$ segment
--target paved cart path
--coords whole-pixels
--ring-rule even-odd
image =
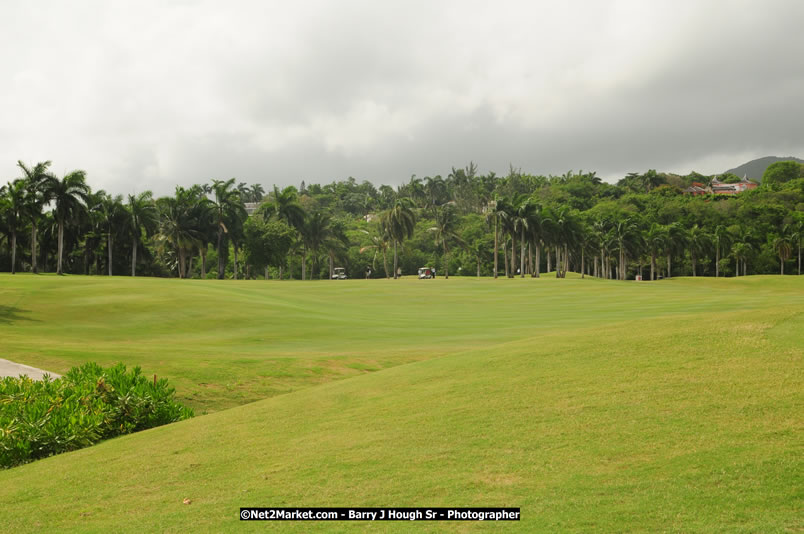
[[[24,374],[33,379],[38,380],[42,379],[44,374],[48,374],[53,378],[61,377],[60,375],[33,367],[9,361],[10,360],[0,359],[0,378],[8,376],[16,377]]]

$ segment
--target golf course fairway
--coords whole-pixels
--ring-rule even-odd
[[[802,507],[804,436],[804,277],[681,278],[654,282],[626,282],[545,276],[539,279],[358,280],[305,282],[180,280],[110,277],[4,275],[0,275],[0,357],[59,373],[91,360],[105,366],[120,362],[169,380],[180,401],[196,409],[197,417],[0,472],[0,532],[348,532],[368,530],[379,532],[658,532],[787,532],[804,530]],[[521,522],[382,522],[240,522],[238,511],[242,506],[283,507],[344,506],[521,507]]]

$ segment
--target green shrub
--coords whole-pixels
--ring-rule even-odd
[[[163,379],[153,382],[141,374],[139,366],[128,372],[122,363],[105,370],[95,363],[88,363],[80,367],[73,368],[61,378],[36,381],[26,377],[7,377],[0,380],[0,468],[6,468],[56,454],[89,446],[101,440],[154,427],[192,417],[193,412],[174,401],[175,390]]]

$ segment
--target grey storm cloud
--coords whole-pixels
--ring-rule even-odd
[[[804,156],[800,122],[804,116],[803,3],[798,1],[628,1],[544,2],[193,2],[3,2],[0,9],[0,181],[17,177],[16,161],[53,160],[56,172],[85,168],[92,186],[119,194],[150,189],[161,195],[180,185],[231,177],[268,186],[330,181],[352,177],[397,185],[410,177],[449,173],[450,168],[476,161],[482,170],[504,174],[510,165],[535,174],[556,174],[584,168],[613,181],[628,172],[653,168],[673,172],[719,172],[761,155]]]

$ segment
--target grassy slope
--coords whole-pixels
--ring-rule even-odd
[[[0,276],[0,357],[61,373],[85,361],[140,365],[147,374],[155,373],[174,382],[182,400],[203,414],[340,378],[531,336],[534,331],[600,324],[662,314],[723,311],[750,307],[761,295],[745,296],[721,284],[691,299],[689,287],[678,283],[636,287],[589,280],[578,282],[556,279],[480,281],[474,279],[322,282],[311,283],[287,282],[182,281],[140,278]]]
[[[238,506],[408,506],[522,506],[521,530],[714,530],[777,531],[801,529],[802,377],[804,329],[804,281],[796,278],[753,277],[739,280],[678,280],[647,284],[576,280],[380,282],[338,284],[258,284],[195,286],[175,281],[136,281],[142,288],[161,283],[161,294],[225,294],[239,305],[261,301],[295,311],[296,321],[308,315],[296,306],[310,306],[310,327],[289,323],[275,334],[279,347],[295,346],[294,360],[317,359],[327,350],[382,361],[384,347],[393,348],[388,364],[418,358],[405,352],[425,351],[436,358],[336,381],[128,437],[0,473],[0,521],[15,531],[71,528],[90,531],[117,531],[248,530],[346,531],[365,526],[345,523],[239,524]],[[30,296],[16,304],[17,314],[45,322],[46,294],[62,290],[45,278],[41,288],[25,289]],[[1,340],[11,332],[11,360],[25,343],[19,319],[0,325]],[[55,339],[32,341],[31,355],[52,354],[69,332],[59,330]],[[215,354],[202,343],[169,354],[173,359],[191,361],[193,354]],[[481,525],[433,523],[417,525],[421,531],[471,530]],[[241,354],[255,348],[245,327],[231,338]],[[123,334],[110,331],[87,350],[108,351]],[[179,371],[165,356],[136,352],[138,359]],[[134,282],[67,280],[71,284],[108,283],[107,292]],[[383,523],[377,530],[407,531],[410,525]],[[376,329],[352,324],[357,315],[377,324]],[[173,325],[163,335],[191,338]],[[337,306],[337,323],[326,310]],[[484,527],[510,531],[511,524]]]

